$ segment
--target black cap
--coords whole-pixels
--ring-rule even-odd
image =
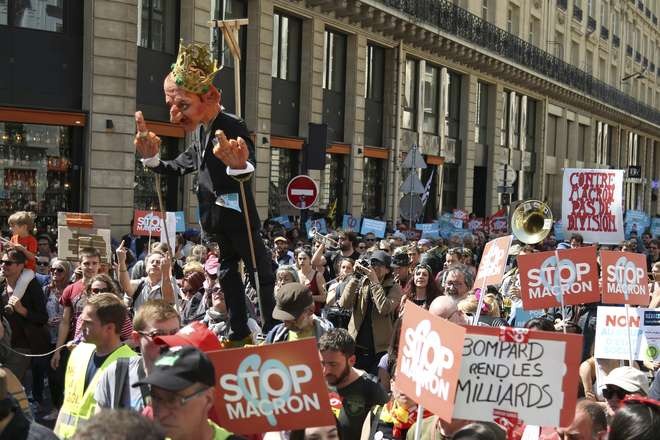
[[[374,261],[384,266],[389,268],[391,265],[391,258],[388,254],[381,250],[378,250],[373,252],[369,258],[369,259],[373,266]]]
[[[312,294],[309,288],[302,284],[298,283],[289,283],[280,287],[276,295],[276,304],[271,315],[275,319],[284,321],[297,319],[307,307],[311,306],[314,302]]]
[[[202,352],[196,348],[191,346],[176,346],[170,348],[157,359],[151,372],[148,376],[132,385],[134,387],[144,384],[151,385],[161,388],[168,391],[179,391],[189,387],[197,383],[201,383],[213,387],[215,384],[215,373],[213,365],[207,356]]]
[[[403,252],[399,252],[399,253],[394,254],[391,259],[392,259],[391,267],[395,268],[409,266],[411,263],[410,258],[407,253]]]

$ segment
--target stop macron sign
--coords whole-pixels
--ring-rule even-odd
[[[287,186],[286,195],[287,193],[287,199],[294,208],[301,209],[307,209],[314,205],[318,198],[319,191],[316,182],[307,175],[299,175],[291,179],[291,180]]]

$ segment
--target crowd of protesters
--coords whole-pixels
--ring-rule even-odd
[[[129,234],[114,241],[112,262],[104,261],[98,249],[80,248],[77,262],[58,258],[56,238],[44,233],[34,234],[34,214],[19,211],[9,217],[7,240],[3,239],[0,266],[0,289],[3,308],[0,347],[0,439],[15,438],[20,429],[34,433],[34,438],[57,438],[42,425],[53,426],[60,438],[103,438],[103,432],[133,430],[142,438],[234,438],[204,416],[213,405],[213,367],[203,352],[229,346],[229,313],[219,281],[222,250],[214,243],[203,243],[194,228],[176,236],[176,247]],[[271,318],[281,322],[267,332],[261,330],[258,303],[249,272],[245,271],[248,323],[252,344],[270,344],[312,337],[317,339],[326,383],[341,403],[335,409],[336,427],[314,427],[289,433],[264,433],[264,438],[341,439],[411,439],[417,415],[415,402],[397,390],[395,380],[399,333],[405,302],[410,301],[443,318],[462,325],[515,326],[550,331],[566,331],[584,334],[579,396],[574,422],[568,427],[537,428],[533,438],[573,438],[652,439],[660,430],[660,362],[625,362],[593,358],[596,304],[553,310],[531,317],[522,312],[517,256],[540,251],[584,246],[579,234],[559,242],[552,234],[536,246],[513,242],[503,282],[482,292],[472,286],[485,243],[496,236],[477,231],[469,237],[408,240],[402,224],[382,237],[339,230],[309,239],[296,227],[288,229],[273,221],[266,221],[260,235],[272,254],[276,304]],[[449,423],[425,412],[422,438],[497,439],[505,437],[498,425],[458,420]],[[660,306],[660,240],[645,232],[614,247],[599,247],[643,253],[647,257],[652,308]],[[71,388],[80,386],[84,409],[71,407]],[[194,349],[163,351],[166,346],[193,345]],[[168,356],[177,369],[164,368],[160,358]],[[477,323],[474,319],[481,295],[484,299]],[[79,347],[92,345],[88,353]],[[177,333],[184,326],[190,330]]]

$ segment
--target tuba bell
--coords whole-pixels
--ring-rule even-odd
[[[548,205],[543,202],[536,200],[527,200],[518,205],[512,215],[511,220],[511,229],[515,237],[522,242],[528,244],[535,244],[541,242],[549,234],[553,224],[553,215]]]

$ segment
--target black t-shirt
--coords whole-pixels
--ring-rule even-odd
[[[94,354],[88,363],[85,378],[85,390],[93,378],[98,369],[102,366],[105,361],[110,355],[112,353],[108,353],[107,355],[101,356]]]
[[[360,253],[354,250],[354,251],[350,256],[344,257],[341,251],[335,252],[327,252],[325,256],[326,258],[326,273],[323,275],[329,277],[326,281],[328,281],[337,277],[339,272],[339,266],[341,258],[350,258],[354,261],[360,258]]]
[[[370,410],[376,405],[383,405],[388,401],[388,397],[381,385],[377,383],[374,377],[365,373],[346,387],[337,389],[337,392],[340,396],[342,400],[342,408],[339,414],[337,424],[342,439],[360,439],[362,427],[365,419]]]

